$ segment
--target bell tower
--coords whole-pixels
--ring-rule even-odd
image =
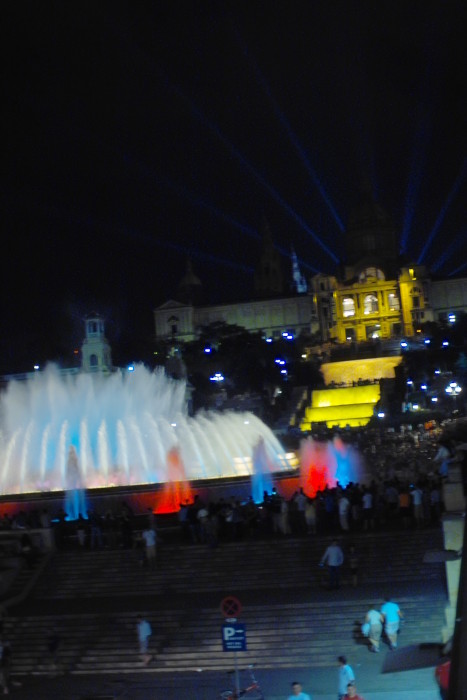
[[[112,369],[111,348],[105,336],[103,319],[99,315],[95,314],[85,318],[85,326],[86,336],[83,342],[81,351],[82,363],[82,370],[85,372],[97,372],[110,373]]]

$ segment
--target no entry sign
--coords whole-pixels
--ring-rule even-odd
[[[242,606],[240,602],[237,597],[231,596],[226,596],[221,602],[221,610],[224,617],[229,618],[237,618],[242,610]]]

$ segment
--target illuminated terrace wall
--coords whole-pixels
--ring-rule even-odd
[[[330,428],[335,426],[344,427],[348,425],[355,427],[366,425],[373,415],[375,405],[380,399],[380,389],[379,384],[340,388],[312,391],[312,405],[306,408],[304,418],[300,426],[302,431],[311,430],[311,423],[325,423]]]
[[[402,356],[392,356],[327,363],[322,364],[321,369],[325,385],[328,386],[332,383],[352,385],[352,382],[356,382],[360,379],[366,381],[375,381],[383,378],[387,379],[391,379],[395,378],[395,368],[402,362]]]

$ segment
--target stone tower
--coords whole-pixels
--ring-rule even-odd
[[[260,259],[255,274],[255,293],[257,297],[264,298],[277,297],[283,295],[283,274],[281,258],[279,251],[275,248],[269,226],[267,222],[263,219],[262,228],[262,249]]]
[[[86,336],[83,342],[81,351],[82,361],[82,370],[85,372],[99,372],[108,373],[112,371],[111,348],[105,336],[104,327],[104,321],[100,316],[95,314],[85,319],[85,324]]]

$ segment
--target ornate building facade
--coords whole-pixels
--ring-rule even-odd
[[[189,264],[175,300],[169,300],[154,310],[156,338],[189,341],[196,338],[201,327],[219,321],[244,327],[249,331],[259,331],[273,339],[285,332],[297,335],[303,332],[317,336],[321,342],[358,343],[377,339],[412,338],[428,321],[446,321],[467,310],[467,279],[434,280],[424,266],[409,263],[400,259],[395,228],[388,215],[367,190],[362,192],[361,201],[350,214],[345,237],[345,264],[333,275],[318,274],[311,278],[308,288],[299,270],[296,255],[292,252],[291,284],[285,282],[280,256],[273,243],[270,229],[265,221],[262,226],[263,246],[254,279],[254,295],[251,301],[231,304],[200,305],[201,284]]]
[[[370,194],[365,192],[360,204],[351,214],[346,234],[347,264],[335,275],[318,274],[312,278],[311,283],[322,340],[343,343],[414,336],[426,322],[447,320],[451,317],[467,310],[467,280],[433,280],[424,266],[406,264],[399,259],[394,227],[384,210],[375,202]]]

